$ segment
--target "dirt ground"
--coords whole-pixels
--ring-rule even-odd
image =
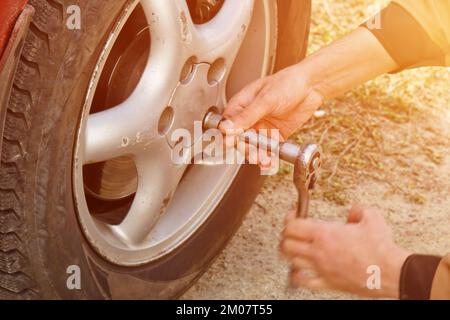
[[[337,99],[327,102],[324,107],[325,116],[311,121],[297,136],[298,141],[312,140],[321,142],[327,155],[323,176],[313,195],[310,212],[312,217],[331,220],[344,220],[351,203],[358,202],[378,207],[384,211],[386,219],[392,226],[397,242],[412,251],[433,254],[443,254],[450,250],[450,106],[450,69],[440,68],[424,68],[391,75],[385,75]],[[268,179],[241,227],[228,246],[204,276],[184,295],[182,299],[336,299],[355,298],[338,292],[316,292],[286,289],[287,266],[278,253],[279,236],[285,215],[292,207],[296,200],[296,193],[292,183],[292,170],[287,166],[283,166],[280,175]],[[375,3],[383,4],[387,1],[359,0],[313,0],[313,19],[310,43],[310,53],[356,27],[371,14],[369,7]]]

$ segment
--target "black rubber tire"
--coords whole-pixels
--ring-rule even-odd
[[[173,298],[185,291],[207,268],[213,259],[217,256],[240,225],[243,217],[250,207],[263,181],[257,169],[250,167],[243,168],[224,198],[205,224],[181,247],[159,260],[138,268],[118,267],[107,262],[94,252],[84,238],[77,220],[72,192],[72,155],[78,121],[89,78],[106,36],[127,4],[128,0],[78,0],[82,15],[82,29],[77,31],[69,30],[65,24],[66,5],[71,5],[74,1],[56,0],[29,0],[36,10],[15,77],[6,118],[0,172],[0,299],[56,299]],[[305,55],[310,19],[310,0],[279,0],[279,45],[276,65],[278,69],[299,61]],[[67,268],[72,265],[80,266],[81,273],[81,290],[68,290],[66,283],[68,277]]]

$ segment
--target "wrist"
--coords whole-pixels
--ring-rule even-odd
[[[299,82],[298,87],[307,95],[302,98],[303,99],[302,103],[304,104],[312,101],[311,103],[319,108],[328,98],[325,94],[325,90],[321,90],[321,86],[325,84],[325,82],[320,75],[323,73],[317,63],[315,56],[310,56],[295,66],[295,70],[294,71]]]
[[[350,90],[354,87],[385,73],[396,69],[397,65],[372,33],[366,29],[360,27],[341,39],[334,42],[309,56],[298,65],[300,69],[301,74],[306,80],[310,88],[322,96],[324,100],[333,98]]]
[[[301,74],[309,91],[317,94],[321,96],[323,101],[335,98],[337,96],[351,89],[353,85],[353,71],[349,68],[347,69],[346,64],[340,61],[339,52],[325,48],[309,56],[299,64],[299,74]],[[344,78],[343,74],[347,74],[346,78]]]
[[[402,267],[406,260],[412,253],[400,247],[396,247],[384,252],[390,252],[388,259],[382,271],[382,278],[381,282],[382,292],[382,296],[385,297],[395,299],[399,299],[400,291],[400,280]]]
[[[305,86],[308,91],[314,91],[320,94],[324,99],[330,98],[326,96],[327,91],[323,88],[327,86],[327,73],[326,69],[327,68],[323,69],[324,63],[323,59],[320,57],[321,55],[320,51],[308,57],[297,65],[298,69],[297,72],[303,79]]]

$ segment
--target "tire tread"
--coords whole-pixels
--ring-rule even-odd
[[[49,57],[51,39],[50,34],[57,35],[56,31],[61,21],[63,13],[63,5],[60,1],[48,0],[30,0],[30,4],[35,8],[35,13],[28,32],[17,68],[6,113],[5,125],[3,137],[0,170],[0,299],[35,299],[40,297],[39,287],[34,279],[30,259],[25,213],[21,203],[25,200],[24,191],[27,183],[25,173],[26,167],[28,140],[30,133],[30,120],[32,115],[33,103],[38,99],[40,92],[40,67],[43,57]]]

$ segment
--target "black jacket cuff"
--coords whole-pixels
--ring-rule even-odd
[[[436,256],[420,255],[415,255],[413,254],[407,258],[402,267],[400,279],[400,299],[405,300],[429,300],[434,276],[437,268],[442,258]]]

